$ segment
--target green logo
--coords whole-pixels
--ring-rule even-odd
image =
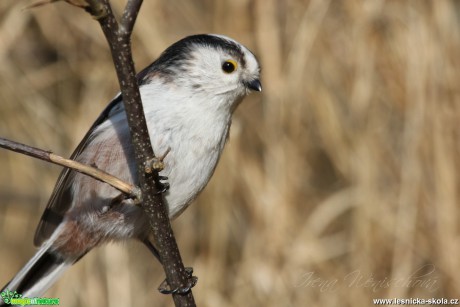
[[[17,293],[17,291],[12,292],[7,289],[0,293],[0,294],[5,304],[14,305],[26,306],[27,305],[59,305],[59,298],[39,298],[37,297],[33,298],[23,297],[22,294]]]

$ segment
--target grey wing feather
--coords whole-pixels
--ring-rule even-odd
[[[65,168],[60,175],[37,228],[34,239],[35,246],[39,246],[50,237],[53,232],[59,225],[72,203],[72,195],[71,191],[72,177],[74,176],[75,172],[67,168]],[[111,116],[115,106],[122,102],[121,94],[118,94],[99,116],[84,137],[71,156],[70,159],[74,160],[83,152],[93,136],[93,132],[97,126],[98,126]],[[119,110],[123,110],[121,107]]]

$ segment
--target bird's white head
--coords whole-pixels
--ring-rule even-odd
[[[185,89],[190,95],[212,98],[221,102],[234,110],[243,97],[251,91],[261,91],[260,74],[260,66],[254,54],[248,49],[234,40],[225,36],[210,34],[200,34],[186,37],[167,48],[156,61],[139,74],[140,84],[147,84],[158,78],[171,85],[176,89]]]

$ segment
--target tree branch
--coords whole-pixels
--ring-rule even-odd
[[[104,171],[91,166],[86,165],[73,160],[67,159],[48,151],[47,151],[9,140],[8,139],[0,138],[0,147],[45,161],[65,167],[69,168],[106,183],[117,189],[130,197],[135,199],[135,203],[140,203],[142,199],[141,195],[141,191],[138,187],[125,182],[118,178],[109,174]]]
[[[128,0],[126,7],[119,25],[110,6],[109,0],[86,0],[89,6],[86,10],[92,14],[98,21],[109,44],[118,78],[129,126],[136,159],[140,186],[142,191],[143,201],[142,206],[149,219],[152,232],[166,276],[170,289],[182,289],[190,287],[190,274],[185,270],[173,232],[170,224],[168,211],[162,195],[158,193],[162,185],[157,171],[149,172],[144,171],[147,163],[155,157],[151,144],[143,109],[131,51],[131,32],[143,0]],[[176,306],[196,306],[191,290],[184,293],[173,292],[173,298]]]
[[[132,0],[127,2],[126,6],[121,19],[120,23],[121,27],[120,30],[130,36],[131,34],[136,20],[141,6],[143,2],[143,0]]]

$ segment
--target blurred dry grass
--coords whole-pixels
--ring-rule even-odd
[[[460,298],[459,176],[460,170],[460,56],[460,7],[457,1],[389,1],[261,0],[218,1],[159,0],[145,2],[134,36],[134,51],[139,69],[146,65],[171,43],[188,34],[206,32],[226,34],[246,44],[259,56],[263,66],[264,95],[251,95],[236,113],[230,141],[212,181],[196,203],[173,224],[186,262],[194,268],[200,280],[194,292],[199,306],[372,306],[372,298],[443,297]],[[105,42],[97,25],[83,12],[62,3],[33,10],[21,11],[28,1],[6,0],[0,2],[0,135],[67,155],[71,152],[92,122],[117,90],[115,76]],[[62,306],[171,306],[171,301],[154,290],[164,277],[161,268],[142,246],[134,242],[104,247],[92,252],[70,270],[46,296],[60,297]],[[4,284],[35,253],[32,244],[33,232],[59,172],[59,168],[0,150],[0,284]],[[123,2],[115,1],[119,9]]]

